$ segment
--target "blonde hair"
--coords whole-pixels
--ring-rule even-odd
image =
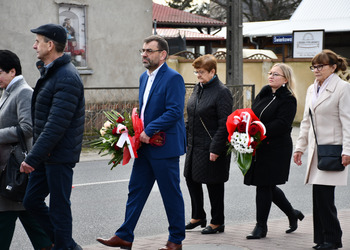
[[[277,63],[272,66],[274,67],[279,67],[282,71],[285,78],[287,79],[287,83],[285,85],[286,88],[291,92],[294,97],[295,95],[293,90],[295,83],[295,81],[293,69],[288,65],[284,63]]]

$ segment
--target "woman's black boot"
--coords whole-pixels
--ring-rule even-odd
[[[298,227],[298,220],[302,221],[304,218],[304,216],[302,212],[294,209],[293,211],[293,215],[292,216],[288,216],[289,220],[290,227],[287,231],[286,229],[286,233],[291,233],[295,231]]]
[[[248,239],[260,239],[266,237],[267,231],[267,226],[261,226],[257,224],[256,225],[254,229],[251,234],[245,237]]]

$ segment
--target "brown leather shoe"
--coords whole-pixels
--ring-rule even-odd
[[[97,241],[107,246],[114,247],[120,247],[122,249],[127,249],[131,250],[132,246],[132,242],[129,242],[122,239],[115,235],[116,236],[114,236],[107,240],[107,239],[98,238]]]
[[[168,241],[167,241],[166,245],[163,247],[158,249],[161,250],[182,250],[182,244],[176,244],[172,242]]]

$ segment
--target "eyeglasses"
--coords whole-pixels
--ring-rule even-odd
[[[276,77],[281,76],[282,77],[286,77],[283,75],[279,74],[275,72],[273,72],[275,73],[271,72],[266,73],[268,74],[268,76]]]
[[[145,49],[140,49],[139,51],[142,56],[145,52],[147,55],[148,55],[155,52],[163,51],[164,50],[159,50]]]
[[[195,71],[193,72],[196,76],[201,75],[202,75],[206,73],[206,71]]]
[[[330,64],[318,64],[320,65],[316,65],[310,66],[310,70],[313,71],[316,69],[319,71],[321,71],[322,70],[324,66],[328,65]]]

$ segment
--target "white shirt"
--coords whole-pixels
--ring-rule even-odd
[[[164,63],[163,63],[155,70],[151,73],[150,74],[148,70],[147,72],[148,78],[145,90],[143,97],[143,103],[141,111],[140,119],[144,122],[144,113],[145,109],[148,99],[149,94],[155,78],[160,68]]]
[[[14,77],[6,88],[6,90],[10,88],[10,86],[11,86],[16,82],[24,78],[23,77],[22,75],[17,75],[19,76]]]

